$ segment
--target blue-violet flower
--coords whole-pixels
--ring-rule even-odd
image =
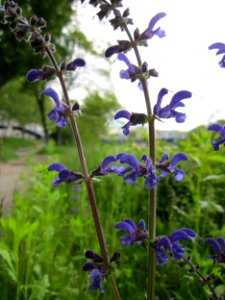
[[[156,167],[160,169],[161,171],[161,177],[164,178],[169,174],[173,173],[174,175],[174,179],[178,181],[182,180],[185,174],[182,170],[175,168],[175,165],[179,163],[181,161],[187,161],[188,159],[187,155],[183,153],[178,153],[173,156],[170,162],[169,160],[169,156],[166,152],[161,158],[157,164]]]
[[[225,126],[223,126],[219,124],[213,124],[208,127],[208,130],[217,132],[218,133],[221,135],[221,139],[219,139],[218,141],[214,141],[213,140],[212,145],[215,151],[219,150],[219,147],[222,143],[225,147]]]
[[[43,92],[43,94],[52,98],[55,103],[55,107],[48,113],[48,118],[52,121],[56,122],[58,126],[59,127],[61,128],[66,126],[68,122],[66,115],[69,111],[68,107],[60,100],[58,95],[53,88],[46,88]]]
[[[217,50],[216,55],[219,55],[225,53],[225,44],[220,42],[216,42],[218,43],[215,43],[209,46],[209,50],[217,49],[218,51]],[[221,61],[219,63],[220,67],[225,68],[225,55],[223,55],[223,57]]]
[[[57,163],[53,163],[48,167],[48,171],[55,171],[59,173],[57,177],[52,181],[52,186],[56,187],[57,186],[63,182],[68,183],[78,181],[84,178],[82,174],[78,172],[74,172],[67,169],[64,165]]]
[[[181,228],[181,229],[174,231],[171,235],[167,237],[167,236],[158,237],[154,242],[154,246],[156,250],[157,262],[157,263],[162,265],[167,264],[169,260],[169,257],[165,250],[169,251],[170,256],[171,255],[177,260],[183,257],[185,253],[185,249],[184,248],[178,241],[179,240],[190,240],[195,237],[196,237],[196,233],[191,229],[187,228]]]
[[[207,237],[206,242],[213,247],[216,252],[216,254],[209,257],[219,262],[224,262],[225,264],[225,239],[223,237],[219,237],[217,238],[208,238]]]
[[[159,93],[156,105],[154,107],[154,114],[160,118],[164,118],[166,119],[171,118],[175,118],[176,123],[181,123],[185,121],[186,117],[186,114],[176,111],[176,108],[186,106],[181,101],[184,99],[189,98],[192,96],[191,92],[184,90],[177,92],[172,98],[170,104],[169,104],[162,108],[161,105],[163,96],[165,96],[168,92],[167,88],[162,88]]]
[[[125,231],[129,234],[126,236],[122,236],[120,237],[122,244],[122,246],[130,246],[134,244],[135,242],[140,245],[144,242],[142,241],[148,239],[148,232],[146,231],[146,227],[145,223],[143,219],[139,220],[139,222],[138,226],[136,225],[132,219],[126,218],[128,219],[124,219],[122,222],[117,223],[115,226],[116,229],[120,229]]]
[[[107,268],[104,263],[102,257],[97,254],[93,251],[89,250],[85,252],[85,257],[92,260],[92,262],[88,262],[84,264],[83,269],[85,271],[91,271],[89,278],[90,284],[88,288],[88,290],[95,290],[99,289],[101,293],[105,293],[102,286],[102,282],[108,269],[108,268],[112,266],[110,264]],[[110,263],[115,262],[120,258],[120,254],[119,252],[115,252],[111,257],[109,261]]]
[[[140,124],[144,125],[147,121],[147,115],[142,113],[131,113],[126,110],[120,110],[114,115],[114,119],[116,120],[122,118],[124,118],[128,120],[128,122],[123,126],[122,127],[124,135],[129,135],[130,131],[129,128],[132,126],[136,126],[134,125]]]

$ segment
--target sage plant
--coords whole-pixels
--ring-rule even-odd
[[[114,119],[125,119],[125,123],[122,127],[123,134],[129,136],[131,126],[148,124],[148,147],[141,157],[137,158],[133,154],[121,152],[112,154],[104,158],[94,170],[89,171],[86,163],[85,156],[76,120],[79,115],[80,106],[77,102],[72,106],[64,79],[64,75],[85,66],[86,62],[81,58],[76,58],[68,62],[64,61],[58,63],[54,57],[55,47],[51,40],[51,33],[41,33],[47,25],[46,21],[41,17],[33,16],[28,20],[23,14],[21,7],[13,1],[5,1],[0,7],[0,22],[8,25],[17,40],[27,42],[32,49],[34,53],[49,59],[50,65],[28,71],[26,77],[29,82],[34,83],[39,80],[47,80],[55,76],[59,79],[63,93],[63,100],[51,87],[44,89],[43,94],[51,98],[55,104],[54,108],[48,113],[48,118],[60,128],[70,125],[72,130],[81,166],[82,172],[73,171],[69,168],[55,161],[48,167],[48,171],[59,173],[52,183],[52,187],[57,187],[61,184],[75,182],[83,183],[86,187],[99,245],[99,254],[91,250],[85,250],[85,258],[90,259],[83,267],[84,272],[90,271],[89,279],[90,283],[88,290],[99,290],[104,293],[104,279],[108,279],[115,299],[121,299],[114,275],[112,265],[117,262],[121,255],[117,250],[112,255],[108,250],[96,202],[92,181],[94,177],[103,177],[112,174],[122,177],[124,182],[128,184],[143,184],[143,188],[149,189],[148,204],[148,219],[146,223],[142,218],[137,225],[130,216],[111,225],[118,230],[126,232],[120,238],[123,247],[130,247],[136,244],[146,249],[146,266],[147,270],[146,291],[146,300],[160,299],[155,295],[156,277],[156,265],[166,265],[170,260],[174,260],[181,266],[188,266],[190,271],[200,277],[202,286],[207,285],[211,291],[210,299],[223,299],[223,297],[216,294],[214,285],[212,285],[213,275],[204,275],[200,272],[199,267],[193,264],[190,256],[186,256],[184,242],[194,242],[199,238],[197,233],[190,228],[183,227],[175,230],[168,235],[164,234],[156,237],[157,185],[168,176],[172,176],[174,180],[181,181],[185,175],[184,171],[178,168],[179,163],[188,160],[187,154],[181,152],[175,153],[164,153],[159,159],[155,145],[155,121],[172,118],[178,123],[183,123],[186,119],[186,114],[179,111],[179,107],[185,107],[184,101],[191,101],[192,93],[186,90],[181,90],[173,94],[168,105],[163,105],[164,97],[168,96],[169,90],[164,87],[160,90],[154,105],[150,98],[148,82],[153,77],[158,77],[158,72],[153,68],[149,68],[147,62],[142,59],[140,52],[140,47],[147,47],[152,38],[166,38],[166,32],[159,26],[161,19],[166,17],[165,12],[160,12],[151,18],[147,27],[142,31],[137,27],[132,33],[129,26],[134,24],[130,14],[129,8],[123,9],[123,0],[89,0],[89,4],[98,9],[97,15],[100,21],[112,17],[109,21],[114,30],[122,30],[126,36],[124,40],[120,40],[105,51],[105,58],[116,57],[126,65],[126,69],[120,70],[120,78],[134,82],[138,81],[138,87],[142,92],[146,107],[146,112],[136,113],[123,109],[115,113]],[[224,263],[225,257],[225,241],[223,237],[214,238],[210,237],[202,240],[207,245],[216,253],[208,257],[218,264]],[[208,128],[220,134],[222,138],[213,143],[214,150],[219,150],[219,146],[225,143],[224,125],[214,124]],[[224,43],[216,43],[209,49],[219,49],[218,54],[225,53]],[[136,62],[131,62],[129,58],[129,51],[134,51]],[[223,60],[220,66],[224,67]],[[81,0],[82,4],[86,0]]]

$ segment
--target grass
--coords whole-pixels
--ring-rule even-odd
[[[37,141],[38,140],[27,140],[22,138],[10,137],[0,137],[0,162],[6,162],[13,159],[17,159],[18,157],[17,153],[15,152],[19,149],[24,148],[32,149],[41,142]]]

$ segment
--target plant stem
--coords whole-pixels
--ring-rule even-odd
[[[156,260],[155,249],[151,245],[155,239],[156,233],[156,206],[157,202],[156,195],[156,188],[149,191],[148,212],[148,222],[149,240],[147,255],[148,255],[147,276],[147,300],[155,300],[155,287],[156,265]],[[148,118],[148,128],[149,150],[149,155],[152,161],[153,165],[155,165],[155,132],[154,119],[152,111],[150,98],[146,79],[142,78],[141,80],[146,106]],[[123,27],[129,38],[133,48],[139,68],[143,67],[140,54],[137,46],[130,33],[126,23],[124,23]]]
[[[107,269],[110,265],[109,260],[109,255],[107,247],[105,241],[98,211],[93,187],[91,179],[89,175],[86,162],[81,140],[78,127],[71,107],[67,90],[64,79],[56,61],[52,53],[48,47],[45,47],[46,51],[51,62],[55,69],[61,85],[63,92],[65,101],[70,111],[69,117],[72,130],[75,141],[82,170],[84,178],[84,182],[85,182],[92,213],[97,235],[101,253],[104,264]],[[121,299],[116,283],[115,279],[113,275],[109,276],[110,283],[112,287],[115,299],[117,300],[121,300]]]
[[[184,256],[183,258],[184,262],[190,266],[191,267],[191,271],[192,269],[203,281],[204,282],[207,284],[211,292],[212,292],[213,300],[219,300],[219,296],[218,298],[217,295],[214,289],[210,283],[201,272],[197,269],[195,267],[190,260],[185,258]]]

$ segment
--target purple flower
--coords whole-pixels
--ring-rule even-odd
[[[221,139],[212,142],[212,145],[215,151],[219,150],[219,147],[222,143],[225,147],[225,126],[223,126],[219,124],[213,124],[208,127],[208,130],[214,131],[220,134],[221,135]]]
[[[186,114],[179,112],[176,111],[176,108],[185,106],[182,101],[183,99],[190,98],[192,95],[189,91],[183,90],[176,93],[172,98],[170,104],[166,105],[163,109],[161,106],[163,96],[167,94],[168,92],[167,88],[162,88],[159,93],[156,105],[154,107],[154,114],[160,118],[164,118],[166,119],[171,118],[175,118],[176,123],[182,123],[184,122],[186,118]]]
[[[59,173],[57,177],[52,181],[52,186],[56,187],[57,186],[63,182],[68,183],[76,181],[83,179],[83,175],[81,173],[77,172],[73,172],[69,170],[64,166],[61,164],[57,163],[53,163],[48,167],[48,171],[55,171]]]
[[[163,265],[168,263],[169,259],[169,257],[166,251],[168,251],[170,255],[171,255],[177,260],[183,257],[185,253],[185,250],[183,246],[177,241],[180,240],[190,240],[195,237],[196,237],[196,233],[191,229],[187,228],[182,228],[180,229],[175,231],[169,236],[164,236],[157,238],[154,242],[154,246],[156,250],[157,262],[159,264]]]
[[[68,71],[75,71],[77,67],[82,67],[86,65],[84,64],[86,64],[84,59],[78,58],[76,59],[71,62],[67,64],[65,70]]]
[[[217,238],[208,238],[207,237],[206,242],[213,247],[216,252],[216,254],[209,257],[216,261],[221,262],[225,262],[225,239],[223,237],[219,237]]]
[[[145,177],[145,186],[150,189],[152,189],[155,187],[159,180],[155,173],[155,169],[150,158],[145,155],[142,156],[142,160],[144,161],[144,165],[139,163],[138,159],[134,156],[129,154],[124,153],[120,153],[115,156],[111,155],[107,156],[99,167],[91,172],[91,177],[98,176],[103,176],[109,173],[115,173],[119,176],[123,177],[124,181],[129,184],[137,184],[137,177]],[[119,163],[123,165],[129,165],[127,166],[118,166],[113,163]]]
[[[215,43],[209,46],[209,50],[215,49],[219,50],[216,53],[216,55],[219,55],[225,53],[225,44],[223,43],[217,42],[219,43]],[[220,67],[225,68],[225,54],[222,59],[219,63]]]
[[[49,80],[52,76],[56,74],[55,69],[53,67],[49,66],[42,66],[44,67],[40,70],[41,69],[33,69],[28,72],[26,76],[27,80],[30,82],[35,82],[39,80]]]
[[[131,81],[135,81],[138,77],[139,74],[140,76],[140,69],[131,63],[125,54],[121,53],[118,55],[118,59],[126,64],[128,68],[127,70],[121,70],[120,73],[120,78],[123,79],[131,79]]]
[[[139,36],[138,40],[145,40],[150,39],[155,35],[156,35],[160,38],[166,37],[165,36],[165,31],[158,27],[155,30],[154,28],[157,22],[162,18],[166,16],[166,13],[161,12],[161,13],[156,14],[150,21],[147,29]]]
[[[146,173],[145,178],[146,176],[145,185],[148,189],[154,189],[158,182],[159,182],[159,178],[156,176],[155,169],[152,163],[152,161],[147,155],[143,155],[141,159],[145,162],[146,168]]]
[[[135,242],[140,245],[142,244],[143,240],[149,239],[148,238],[148,233],[146,230],[146,228],[144,220],[139,220],[139,222],[138,227],[134,222],[134,221],[128,218],[126,219],[125,219],[121,222],[117,223],[115,226],[116,229],[120,229],[125,231],[129,234],[128,235],[119,237],[121,238],[122,246],[130,246],[134,244]]]
[[[175,168],[175,165],[179,163],[181,161],[187,161],[188,159],[187,155],[183,153],[178,153],[173,156],[170,162],[169,159],[169,155],[166,153],[165,153],[157,164],[156,167],[160,169],[161,171],[161,177],[164,178],[169,174],[173,173],[174,175],[174,179],[178,181],[182,180],[185,174],[182,170]]]
[[[129,130],[130,126],[136,126],[134,125],[140,124],[144,125],[147,121],[147,115],[146,115],[142,113],[131,113],[126,110],[121,110],[117,112],[114,117],[115,120],[122,118],[124,118],[128,120],[128,122],[123,126],[122,127],[124,135],[129,135],[130,131]]]
[[[89,278],[90,284],[88,288],[88,290],[95,290],[99,289],[101,293],[105,293],[102,286],[102,282],[108,269],[110,266],[106,267],[104,263],[102,257],[97,254],[91,250],[89,250],[85,252],[85,257],[92,260],[92,262],[88,262],[84,264],[83,269],[85,271],[91,271]],[[115,262],[120,258],[120,254],[119,252],[115,252],[111,257],[109,261],[110,263]]]
[[[60,127],[61,128],[66,126],[68,122],[66,115],[69,111],[69,110],[66,106],[59,98],[58,94],[51,88],[48,88],[43,91],[43,94],[52,98],[55,103],[55,107],[48,113],[48,118],[53,121],[57,123],[58,127]]]

